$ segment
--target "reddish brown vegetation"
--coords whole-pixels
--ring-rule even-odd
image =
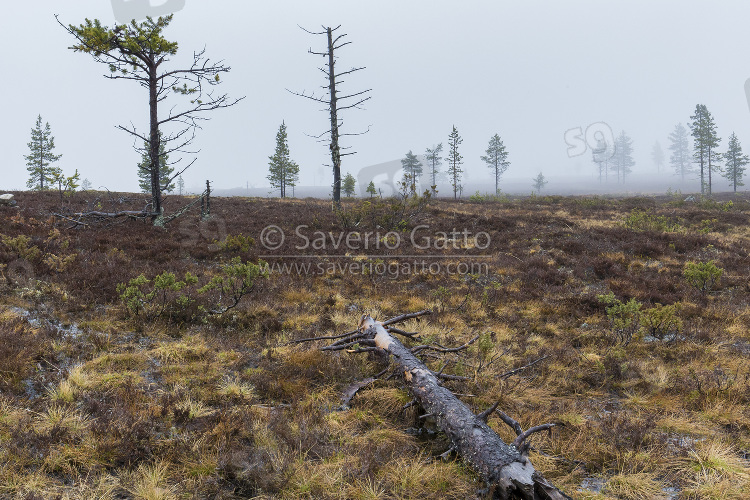
[[[342,333],[352,328],[360,314],[377,310],[382,317],[430,307],[436,313],[427,323],[410,326],[434,342],[454,346],[482,334],[465,359],[451,360],[445,371],[471,379],[446,383],[479,413],[497,401],[525,427],[544,421],[566,423],[552,437],[534,436],[532,461],[549,479],[575,497],[583,477],[647,474],[650,480],[684,489],[689,499],[726,491],[738,498],[747,491],[741,456],[750,449],[749,333],[750,204],[741,198],[696,204],[668,198],[535,198],[486,203],[432,201],[420,215],[408,221],[398,250],[297,249],[296,226],[306,224],[305,234],[342,232],[341,220],[326,201],[215,198],[211,220],[200,222],[194,213],[161,229],[140,221],[126,221],[106,227],[68,229],[70,222],[50,215],[60,211],[55,193],[16,193],[19,208],[0,208],[0,236],[31,239],[0,244],[0,295],[0,435],[2,470],[0,495],[71,494],[70,485],[112,476],[114,494],[128,496],[144,481],[139,467],[166,462],[172,471],[164,487],[208,497],[324,497],[357,498],[368,485],[380,486],[392,498],[408,497],[394,477],[410,478],[409,488],[425,498],[463,498],[474,490],[472,473],[454,464],[428,463],[419,453],[443,454],[447,443],[439,437],[421,443],[414,436],[431,436],[428,422],[418,418],[418,409],[400,410],[408,400],[396,381],[379,382],[356,396],[349,411],[341,411],[338,390],[383,370],[382,358],[319,353],[315,346],[289,344],[317,332]],[[274,274],[230,313],[195,322],[149,324],[127,315],[115,287],[141,274],[151,278],[163,272],[193,273],[204,282],[233,257],[255,262],[262,255],[268,262],[387,262],[394,254],[425,255],[428,262],[446,262],[430,254],[458,254],[490,266],[486,275],[423,274],[390,276],[333,272],[320,275]],[[679,303],[683,329],[677,337],[618,345],[601,296],[611,291],[623,303],[634,297],[644,308]],[[423,250],[412,245],[408,234],[418,224],[426,224],[425,237],[455,231],[488,232],[490,248]],[[719,287],[703,295],[683,278],[684,263],[712,260],[724,271]],[[680,230],[635,230],[624,224],[635,209],[666,218]],[[278,251],[266,252],[257,240],[269,224],[280,226],[289,237]],[[146,202],[136,195],[101,196],[105,210],[141,209]],[[57,406],[86,419],[82,427],[73,420],[44,425]],[[92,209],[96,195],[75,194],[66,210]],[[731,457],[730,472],[714,470],[702,453]],[[220,245],[228,235],[256,238],[248,250]],[[505,380],[498,376],[547,354],[549,359]],[[501,421],[490,421],[508,443],[514,437]],[[185,205],[189,198],[168,197],[167,212]],[[330,257],[281,259],[277,255],[322,255]],[[378,231],[366,221],[359,231]]]

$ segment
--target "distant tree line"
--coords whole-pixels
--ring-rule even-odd
[[[718,135],[715,120],[705,104],[697,104],[693,114],[690,118],[689,127],[690,135],[682,123],[677,124],[669,136],[670,164],[676,174],[685,182],[686,177],[697,176],[700,182],[701,194],[709,195],[713,193],[715,173],[719,174],[728,180],[734,192],[744,184],[743,180],[746,168],[750,160],[743,152],[740,142],[734,132],[729,136],[726,152],[720,152],[721,139]],[[689,137],[693,139],[692,145],[693,149],[691,155]]]
[[[195,53],[192,63],[183,68],[167,70],[162,67],[177,53],[178,43],[166,39],[162,34],[174,18],[170,16],[108,27],[95,20],[77,26],[60,24],[75,40],[72,50],[91,55],[95,62],[107,65],[111,73],[108,78],[136,81],[149,91],[149,122],[147,131],[139,131],[133,126],[118,126],[137,139],[141,158],[137,166],[139,187],[152,197],[151,213],[154,218],[162,212],[162,193],[185,190],[182,174],[187,167],[177,170],[169,160],[170,154],[186,153],[205,112],[232,106],[243,98],[231,100],[226,94],[214,93],[211,89],[221,83],[220,74],[230,72],[228,65],[210,63],[203,51]],[[734,132],[728,138],[726,150],[722,150],[715,120],[705,104],[697,104],[687,128],[680,122],[668,136],[669,166],[683,182],[693,176],[699,179],[702,194],[712,194],[717,173],[727,179],[735,192],[743,184],[746,167],[750,162]],[[326,38],[324,51],[310,53],[326,58],[326,62],[321,69],[327,80],[326,93],[321,97],[303,92],[295,94],[328,106],[330,126],[321,136],[329,135],[334,180],[332,197],[338,203],[341,191],[346,196],[354,196],[356,181],[350,173],[342,177],[341,158],[349,154],[339,143],[339,138],[348,135],[340,132],[342,111],[358,108],[371,98],[367,89],[340,96],[339,85],[343,76],[360,71],[362,66],[339,72],[335,67],[337,51],[351,42],[343,41],[347,34],[338,34],[339,27],[323,27],[322,31],[308,33]],[[461,147],[463,139],[454,124],[444,154],[442,142],[425,149],[422,159],[410,149],[401,161],[404,173],[402,184],[415,193],[422,177],[428,177],[433,194],[439,179],[448,179],[454,199],[462,196],[465,173]],[[43,190],[57,188],[61,193],[74,191],[78,187],[79,173],[66,177],[56,164],[62,156],[54,153],[55,146],[49,123],[44,128],[39,115],[29,143],[29,154],[25,155],[29,177],[27,185],[30,189]],[[597,166],[600,182],[626,183],[635,166],[633,141],[624,130],[617,137],[600,138],[591,153]],[[276,138],[276,150],[269,160],[268,180],[282,198],[292,195],[299,182],[299,165],[291,159],[285,122],[281,123]],[[509,151],[498,133],[490,138],[481,160],[492,173],[496,195],[501,192],[501,179],[510,166]],[[650,151],[657,172],[661,172],[667,162],[666,154],[657,140]],[[171,94],[183,99],[183,109],[172,108],[165,114],[159,114],[160,106]],[[541,172],[532,185],[539,192],[547,182]],[[366,191],[371,197],[378,193],[371,182]],[[161,131],[168,124],[178,129],[170,133]],[[91,189],[91,182],[85,178],[82,188]]]
[[[718,135],[715,120],[705,104],[697,104],[687,128],[682,123],[678,123],[668,137],[669,165],[683,183],[691,177],[696,177],[700,182],[701,194],[708,195],[712,194],[715,182],[715,174],[719,174],[728,180],[734,192],[744,184],[743,180],[746,168],[750,160],[743,152],[739,140],[734,132],[729,137],[726,151],[720,151],[721,139]],[[593,150],[593,160],[598,165],[600,181],[608,181],[610,172],[617,182],[624,182],[634,166],[632,141],[624,131],[609,145],[602,139]],[[665,154],[658,140],[652,147],[651,158],[659,173],[665,165]],[[692,136],[692,153],[690,142]]]
[[[436,188],[439,179],[447,179],[452,189],[454,199],[459,197],[463,190],[464,168],[463,170],[464,158],[459,149],[464,140],[454,124],[448,138],[448,147],[447,156],[442,157],[443,149],[443,142],[426,149],[423,157],[427,165],[426,176],[430,183],[430,189],[433,194],[437,192]],[[509,152],[498,134],[494,134],[490,139],[485,154],[479,157],[491,171],[494,179],[496,194],[500,193],[500,179],[510,165],[508,158]],[[425,166],[411,149],[401,161],[404,174],[401,181],[408,191],[417,192],[420,179],[425,175],[424,170]],[[444,161],[448,164],[445,172],[440,171]]]

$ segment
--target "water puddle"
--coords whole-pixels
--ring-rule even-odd
[[[589,477],[583,479],[579,488],[578,491],[582,492],[585,491],[589,491],[593,493],[600,493],[603,489],[606,483],[605,479],[597,477]]]

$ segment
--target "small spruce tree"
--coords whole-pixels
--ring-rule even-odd
[[[168,163],[169,156],[166,151],[166,141],[162,141],[162,132],[159,130],[159,180],[161,188],[161,192],[173,192],[176,185],[172,182],[173,178],[174,167]],[[138,165],[138,169],[139,187],[143,193],[152,193],[151,178],[151,170],[150,151],[148,142],[144,142],[141,160]]]
[[[345,196],[352,197],[355,193],[356,186],[356,182],[355,178],[350,174],[352,173],[347,173],[344,179],[342,186]]]
[[[376,187],[375,186],[374,181],[370,181],[370,182],[367,187],[366,192],[371,195],[370,196],[371,198],[376,195],[377,195]]]
[[[533,186],[535,190],[536,190],[538,194],[544,187],[548,182],[545,178],[542,172],[540,172],[537,177],[533,179]]]
[[[419,179],[422,174],[422,168],[423,166],[416,155],[410,150],[401,162],[404,172],[403,182],[412,185],[413,183],[415,191]]]
[[[52,164],[60,159],[62,155],[57,155],[53,153],[55,146],[49,123],[42,129],[42,118],[39,114],[35,126],[31,132],[31,140],[28,144],[30,154],[23,156],[27,161],[28,170],[30,177],[27,183],[27,188],[35,190],[43,190],[51,188],[51,184],[54,178],[58,175],[62,175],[61,168],[52,166]]]
[[[279,190],[280,197],[284,199],[287,195],[286,189],[289,185],[293,188],[297,184],[299,177],[299,167],[295,162],[290,159],[290,154],[287,136],[287,129],[284,121],[282,122],[276,136],[276,147],[274,155],[269,158],[269,173],[267,178],[270,182],[272,187]]]
[[[728,150],[723,156],[726,162],[723,176],[729,180],[733,187],[735,193],[738,186],[743,186],[744,184],[742,179],[747,165],[750,163],[750,158],[743,153],[740,143],[735,133],[732,133],[728,142]]]

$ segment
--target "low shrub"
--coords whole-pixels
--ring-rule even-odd
[[[596,296],[599,302],[607,305],[606,310],[615,338],[615,342],[627,346],[631,341],[640,328],[641,318],[643,314],[641,310],[642,304],[633,298],[627,302],[623,302],[616,298],[613,292],[608,293],[610,294]]]
[[[682,331],[683,323],[679,315],[681,304],[678,303],[665,306],[658,303],[655,306],[644,311],[642,317],[642,323],[649,335],[658,339],[662,340],[670,336],[676,336]]]
[[[624,226],[629,229],[635,231],[675,232],[679,231],[681,227],[679,223],[673,221],[662,215],[656,216],[640,209],[635,209],[624,219]]]
[[[202,286],[198,287],[199,279],[188,271],[180,281],[173,272],[164,272],[151,279],[142,274],[126,283],[120,283],[117,287],[118,294],[130,315],[149,319],[164,318],[170,321],[186,322],[204,318],[209,315],[221,314],[237,306],[242,298],[252,291],[258,279],[268,277],[269,273],[263,261],[256,264],[248,262],[244,263],[238,258],[234,258],[227,264],[222,266],[219,273]]]
[[[690,261],[685,264],[683,274],[687,282],[701,293],[706,294],[719,284],[721,278],[723,273],[723,269],[716,266],[714,259],[707,262],[698,262]]]

